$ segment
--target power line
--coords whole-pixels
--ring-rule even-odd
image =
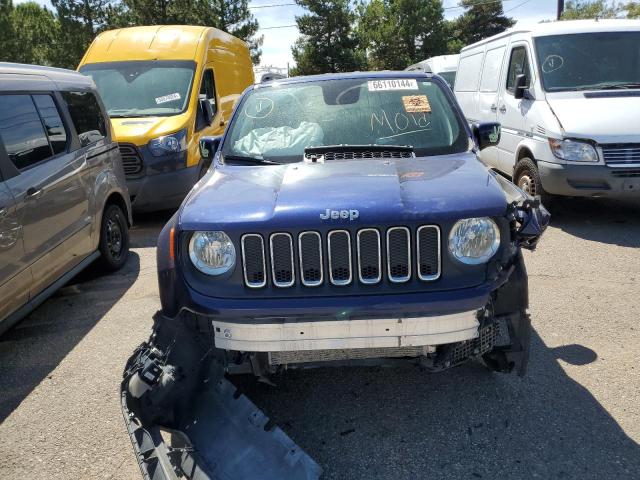
[[[295,24],[290,25],[274,26],[269,27],[265,27],[259,28],[259,30],[278,29],[283,28],[287,28],[296,27],[299,25]]]
[[[291,6],[296,5],[296,3],[283,3],[279,4],[273,4],[265,5],[251,6],[247,7],[250,9],[255,9],[270,8],[274,7]]]
[[[459,5],[448,7],[443,7],[443,10],[447,10],[465,8],[469,8],[475,6],[479,6],[498,3],[502,3],[504,1],[514,1],[512,0],[482,0],[465,6],[461,5]]]
[[[498,3],[502,2],[503,0],[489,0],[485,1],[477,2],[467,6],[470,7],[489,4]],[[267,30],[276,29],[297,27],[297,24],[293,24],[289,25],[283,25],[279,26],[263,27],[258,30]],[[294,3],[286,3],[284,4],[275,4],[259,6],[248,8],[266,8],[284,6],[293,5],[297,5]],[[525,1],[514,7],[508,10],[504,11],[503,15],[514,10],[518,8],[531,1],[532,0],[525,0]],[[455,8],[464,8],[457,5],[457,7],[447,7],[443,9],[445,10]],[[510,0],[504,0],[505,1],[512,1]]]
[[[477,2],[470,4],[466,6],[459,5],[447,7],[443,7],[443,10],[459,9],[464,8],[468,8],[478,6],[500,3],[504,1],[514,1],[512,0],[482,0]],[[250,9],[255,9],[270,8],[288,6],[293,6],[298,5],[293,2],[291,3],[286,3],[274,4],[251,6],[247,7]],[[513,9],[518,8],[517,6]]]
[[[508,10],[504,11],[504,13],[505,15],[510,12],[530,2],[532,0],[525,0],[525,1],[514,7]]]

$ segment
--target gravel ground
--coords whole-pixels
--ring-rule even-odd
[[[535,331],[529,371],[525,378],[492,374],[475,362],[434,376],[409,366],[400,368],[345,368],[290,372],[276,380],[277,389],[245,378],[236,380],[246,394],[323,466],[326,479],[511,478],[640,478],[640,369],[635,362],[640,353],[639,301],[640,295],[640,203],[572,199],[552,204],[553,221],[537,252],[525,254],[530,277],[531,311]],[[104,277],[90,268],[0,339],[0,479],[141,478],[121,416],[118,389],[124,363],[136,345],[149,336],[152,315],[159,307],[155,269],[155,239],[167,215],[137,217],[130,261],[121,273]]]

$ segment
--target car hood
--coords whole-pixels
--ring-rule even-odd
[[[113,131],[113,135],[118,142],[123,143],[131,143],[140,146],[144,146],[152,139],[164,135],[170,134],[183,129],[187,118],[183,115],[174,115],[176,116],[160,117],[122,118],[110,118]]]
[[[492,216],[504,214],[507,204],[503,191],[494,177],[470,152],[465,154],[405,159],[365,159],[332,161],[322,164],[297,163],[278,166],[218,166],[200,181],[184,203],[180,215],[180,227],[186,230],[232,228],[236,225],[244,228],[251,224],[268,224],[269,229],[300,227],[367,225],[400,222],[422,221],[429,222],[478,216]],[[328,210],[359,210],[357,218],[320,219]]]
[[[619,143],[638,142],[640,137],[638,130],[638,123],[640,123],[640,97],[623,96],[625,91],[613,92],[607,91],[605,97],[593,97],[587,98],[583,92],[572,92],[568,95],[556,94],[547,95],[547,100],[551,108],[558,119],[564,131],[564,136],[576,138],[591,139],[599,143]],[[599,95],[595,92],[589,95]],[[608,96],[611,94],[620,96]],[[600,95],[604,95],[601,91]]]

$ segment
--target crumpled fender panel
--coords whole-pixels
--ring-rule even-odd
[[[128,362],[121,387],[121,402],[126,425],[144,478],[151,480],[230,480],[249,479],[274,480],[287,479],[311,480],[318,479],[322,471],[318,464],[278,427],[272,425],[267,416],[242,394],[224,377],[222,367],[206,352],[195,348],[197,361],[188,366],[168,363],[185,360],[178,354],[173,355],[171,351],[175,343],[185,342],[173,351],[194,350],[194,344],[189,341],[191,328],[178,323],[171,324],[168,337],[154,329],[150,342],[141,345]]]

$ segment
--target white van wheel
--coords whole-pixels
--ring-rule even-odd
[[[546,193],[542,186],[539,173],[536,164],[529,158],[524,157],[518,162],[515,169],[513,180],[515,184],[531,196],[538,196],[545,197]]]

